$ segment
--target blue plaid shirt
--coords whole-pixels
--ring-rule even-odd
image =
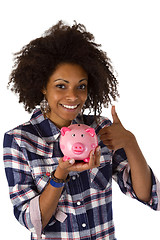
[[[98,240],[102,239],[109,240],[115,240],[115,234],[112,211],[112,177],[115,179],[123,193],[137,199],[132,187],[130,175],[130,170],[126,156],[123,148],[115,152],[109,150],[98,138],[101,151],[100,167],[78,173],[74,171],[70,173],[71,178],[69,182],[65,184],[64,188],[57,207],[57,211],[62,213],[66,216],[62,222],[54,213],[47,226],[42,230],[42,239],[85,240]],[[9,186],[10,197],[14,208],[14,214],[18,221],[32,232],[31,239],[38,239],[36,225],[32,220],[33,208],[31,212],[31,202],[41,194],[50,179],[49,174],[56,169],[59,159],[63,156],[59,146],[60,131],[49,119],[45,119],[39,109],[35,109],[30,121],[6,133],[4,139],[4,161],[6,174]],[[97,134],[101,128],[111,125],[110,120],[101,117],[99,123],[96,123],[93,116],[85,116],[83,122],[78,116],[71,124],[80,123],[84,123],[94,128]],[[158,181],[152,172],[152,194],[150,202],[146,204],[155,210],[159,210],[158,188],[160,189]]]

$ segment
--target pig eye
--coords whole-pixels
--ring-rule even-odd
[[[75,137],[75,134],[72,134],[72,137]]]
[[[81,137],[84,137],[84,134],[81,134]]]

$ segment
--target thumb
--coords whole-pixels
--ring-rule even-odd
[[[116,114],[115,106],[112,106],[111,112],[113,120],[113,123],[121,123],[119,118],[118,117],[117,112]]]
[[[65,159],[65,157],[63,157],[59,159],[59,164],[62,169],[66,169],[71,166],[75,163],[75,160],[71,158],[72,159],[67,158],[69,159]]]

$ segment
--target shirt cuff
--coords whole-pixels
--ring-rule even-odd
[[[34,227],[36,234],[39,240],[40,239],[41,239],[42,228],[41,217],[39,205],[39,199],[40,195],[37,196],[30,201],[30,213],[31,221]]]
[[[40,210],[39,205],[39,199],[40,195],[37,196],[30,201],[30,213],[31,221],[35,230],[35,232],[37,236],[38,239],[41,239],[42,230],[42,226]],[[58,208],[57,209],[55,213],[55,219],[62,223],[64,222],[67,217],[67,214],[66,214]]]
[[[155,177],[156,186],[156,190],[157,194],[158,202],[157,210],[160,211],[160,184],[159,180]]]
[[[147,205],[153,209],[159,211],[160,211],[160,183],[153,173],[151,167],[150,169],[151,171],[152,183],[151,198],[149,202],[144,202],[138,199],[133,189],[130,176],[130,168],[129,164],[128,164],[125,169],[123,173],[123,179],[124,185],[126,188],[128,192],[125,194],[130,196],[134,198],[135,198],[141,202]]]

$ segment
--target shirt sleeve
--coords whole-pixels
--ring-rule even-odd
[[[37,226],[36,220],[36,216],[39,216],[37,220],[41,220],[40,215],[38,200],[39,192],[36,185],[33,180],[29,164],[22,149],[19,146],[16,141],[13,134],[5,134],[4,139],[4,163],[7,180],[8,181],[10,198],[13,205],[14,210],[14,214],[16,218],[19,222],[33,233],[37,234],[37,229],[39,230],[38,235],[40,235],[41,228],[40,221],[39,221]],[[49,179],[46,178],[46,184]]]
[[[144,202],[138,199],[133,189],[131,179],[130,168],[124,149],[120,149],[116,151],[113,156],[112,169],[113,178],[118,184],[122,192],[127,195],[147,205],[154,210],[160,210],[160,183],[153,173],[152,169],[149,170],[151,170],[152,184],[151,198],[149,202]]]

